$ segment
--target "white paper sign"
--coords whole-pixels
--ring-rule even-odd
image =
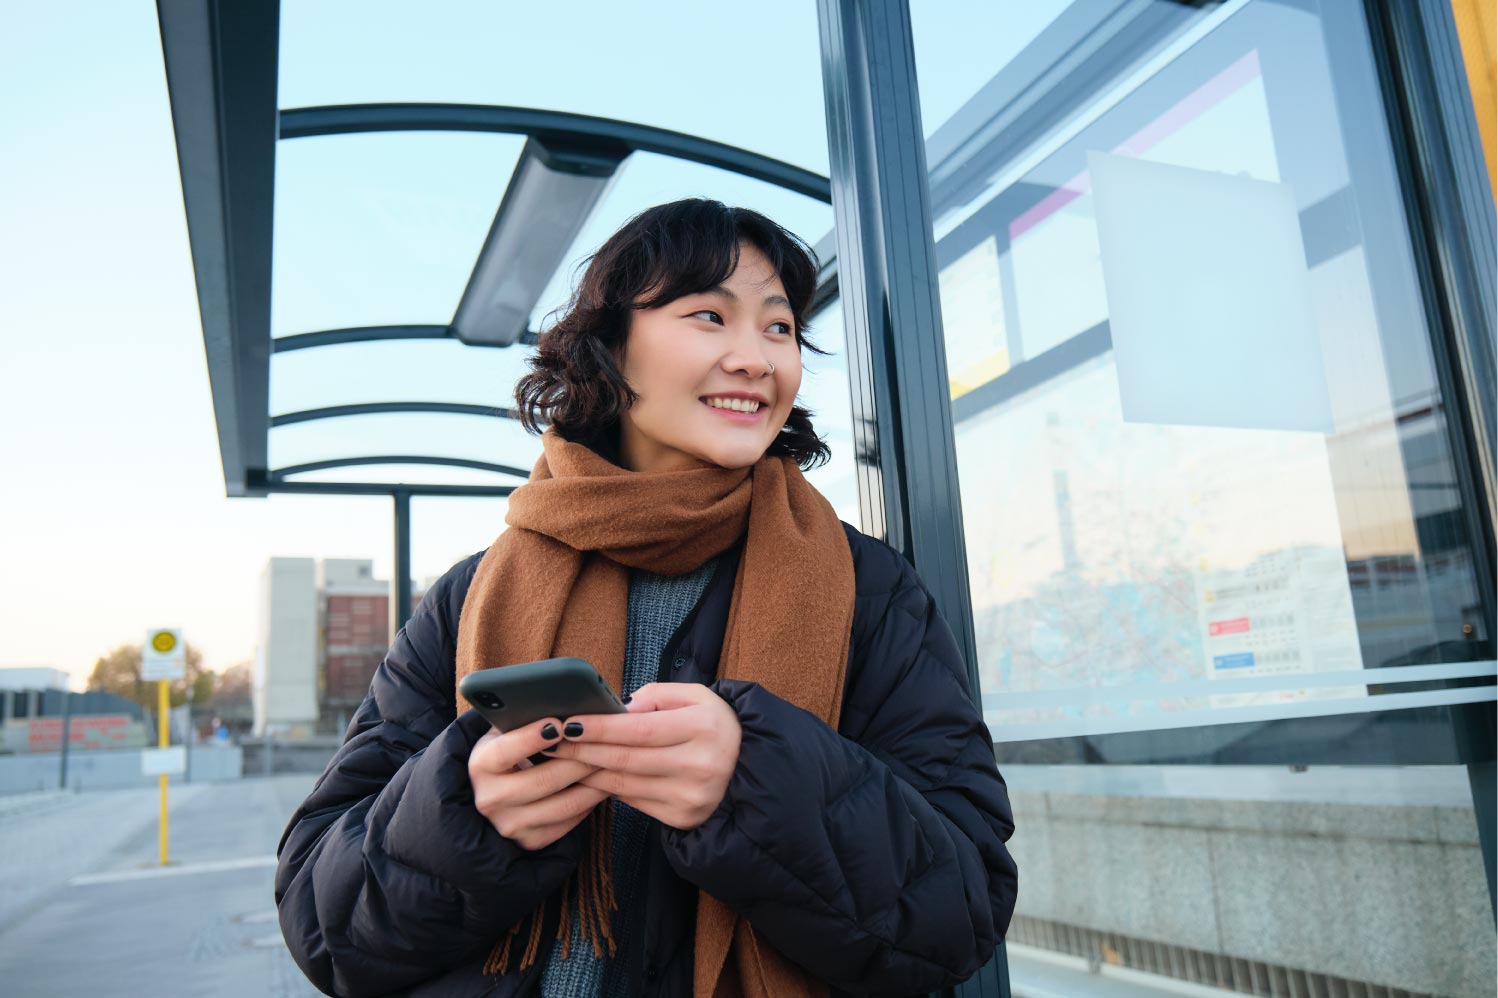
[[[1093,152],[1088,157],[1123,419],[1130,422],[1331,433],[1333,425],[1322,352],[1293,188],[1289,185]]]
[[[143,776],[174,775],[185,773],[186,768],[186,755],[185,746],[180,745],[161,748],[150,748],[142,750],[142,772]]]

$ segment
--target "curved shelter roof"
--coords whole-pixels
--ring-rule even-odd
[[[831,229],[830,184],[824,174],[751,141],[785,136],[785,128],[765,125],[760,91],[745,91],[743,108],[702,116],[700,93],[664,111],[658,79],[597,69],[587,89],[569,91],[588,111],[638,107],[650,121],[473,99],[503,96],[503,74],[452,66],[483,51],[474,38],[506,38],[504,59],[543,59],[536,49],[579,29],[558,23],[554,33],[528,38],[476,4],[467,31],[423,12],[420,25],[309,3],[282,18],[278,4],[160,4],[160,24],[226,489],[232,497],[287,491],[353,493],[506,494],[526,478],[540,446],[506,405],[547,313],[565,300],[577,262],[626,218],[651,204],[692,193],[754,206],[810,237]],[[813,57],[805,93],[816,132],[821,132],[820,81]],[[536,94],[537,82],[521,72],[509,90]],[[678,129],[684,112],[707,126],[700,135]],[[825,169],[825,136],[811,147],[810,160]],[[815,12],[806,31],[815,56]],[[432,50],[436,39],[455,51]]]

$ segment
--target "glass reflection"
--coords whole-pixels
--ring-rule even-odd
[[[1358,237],[1366,215],[1389,212],[1387,155],[1352,175],[1342,136],[1347,111],[1331,85],[1321,25],[1305,12],[1259,2],[1224,20],[1008,185],[952,227],[938,248],[981,671],[1000,731],[1034,737],[1138,728],[1159,713],[1328,700],[1349,711],[1366,688],[1322,675],[1383,666],[1463,662],[1491,658],[1464,539],[1455,528],[1459,502],[1443,437],[1439,396],[1422,331],[1389,323],[1416,313],[1417,286],[1403,245],[1368,246]],[[1123,334],[1142,337],[1181,320],[1185,293],[1140,304],[1145,320],[1126,330],[1109,310],[1143,281],[1110,288],[1088,155],[1096,153],[1282,185],[1297,211],[1313,325],[1314,391],[1326,393],[1332,433],[1191,424],[1192,366],[1127,378],[1120,365]],[[1199,327],[1200,362],[1221,364],[1241,344],[1210,345],[1234,316],[1207,312]],[[1130,418],[1130,392],[1178,396],[1171,421]],[[1300,362],[1280,353],[1256,359],[1268,391]],[[1173,280],[1211,279],[1211,261],[1177,259]],[[1262,297],[1279,289],[1243,270],[1235,279]],[[1170,257],[1136,230],[1128,248]],[[1235,361],[1226,381],[1251,379],[1248,362]],[[1125,696],[1094,696],[1097,687],[1134,686]],[[1065,690],[1075,696],[1015,697],[1017,692]],[[1137,261],[1113,259],[1113,268],[1137,276]],[[1271,404],[1277,414],[1301,402],[1293,395]],[[1394,280],[1375,290],[1372,275],[1392,273]]]
[[[1495,939],[1479,817],[1492,809],[1494,670],[1490,610],[1480,603],[1464,509],[1361,5],[1312,0],[1242,0],[1200,5],[1082,0],[993,13],[990,35],[1023,38],[958,69],[943,53],[978,48],[955,21],[916,6],[916,29],[950,386],[984,707],[1014,806],[1022,889],[1007,948],[1015,994],[1176,994],[1199,984],[1250,995],[1486,996],[1494,992]],[[928,88],[951,116],[932,127]]]

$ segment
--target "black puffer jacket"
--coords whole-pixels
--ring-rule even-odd
[[[1016,898],[1016,867],[1004,845],[1013,830],[1011,812],[986,729],[971,701],[955,640],[913,570],[895,550],[846,526],[856,571],[856,604],[845,693],[838,730],[752,683],[714,680],[739,552],[724,556],[703,597],[661,655],[660,680],[708,682],[736,711],[743,730],[738,766],[721,807],[702,825],[688,833],[655,824],[642,877],[643,943],[631,960],[637,995],[689,996],[692,982],[692,933],[698,887],[749,918],[760,937],[843,993],[894,995],[926,993],[973,975],[1005,933]],[[298,964],[321,990],[338,995],[529,995],[538,993],[539,967],[502,977],[482,974],[483,960],[495,939],[559,888],[579,858],[582,827],[543,849],[528,853],[498,834],[475,809],[465,764],[486,723],[472,710],[455,719],[455,647],[460,610],[481,553],[455,566],[432,588],[394,642],[330,767],[291,821],[280,845],[275,892],[283,934]]]

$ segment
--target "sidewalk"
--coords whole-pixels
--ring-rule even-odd
[[[24,795],[0,800],[0,976],[7,995],[106,998],[151,994],[167,996],[317,996],[295,966],[281,939],[272,897],[274,848],[287,819],[312,786],[312,776],[287,776],[171,788],[171,866],[157,866],[157,789]]]

